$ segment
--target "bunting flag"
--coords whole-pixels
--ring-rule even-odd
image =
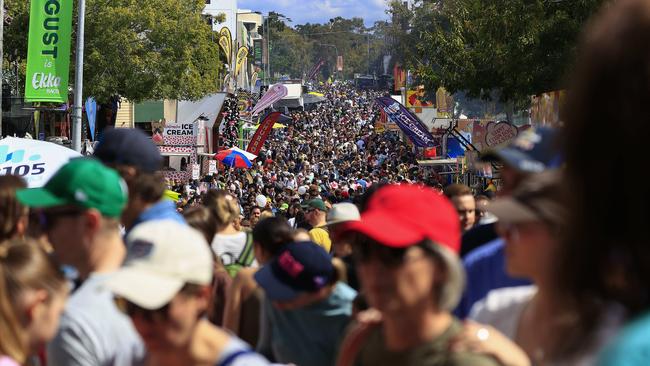
[[[258,155],[273,127],[273,126],[278,120],[281,114],[280,112],[272,112],[267,115],[264,119],[251,139],[247,148],[246,151],[256,155]]]
[[[271,87],[262,97],[254,107],[251,113],[253,116],[258,114],[271,105],[284,97],[288,94],[288,90],[286,86],[282,84],[276,84]]]
[[[223,27],[220,32],[221,37],[220,38],[219,42],[226,54],[228,63],[230,65],[232,58],[232,36],[230,31],[227,27]],[[221,38],[225,36],[224,44],[221,43]]]
[[[94,141],[96,126],[97,104],[94,98],[90,97],[85,101],[85,106],[90,132],[90,137],[91,141]]]
[[[415,146],[420,147],[430,147],[435,146],[435,140],[431,134],[420,120],[404,106],[390,97],[381,97],[374,100],[385,114],[389,120],[398,125],[401,130],[408,136]]]

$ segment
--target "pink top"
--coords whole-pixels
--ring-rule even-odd
[[[7,356],[1,356],[0,354],[0,366],[20,366],[16,361],[11,358]]]

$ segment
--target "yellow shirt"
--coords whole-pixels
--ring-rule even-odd
[[[331,249],[331,240],[328,232],[324,229],[320,227],[317,227],[310,230],[309,233],[311,240],[317,244],[322,247],[329,253]]]

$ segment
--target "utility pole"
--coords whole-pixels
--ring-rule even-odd
[[[77,44],[76,51],[75,78],[73,115],[72,124],[72,147],[76,152],[81,152],[81,135],[82,113],[83,75],[84,42],[85,5],[85,0],[79,0],[78,17]]]
[[[4,0],[0,0],[0,140],[2,137],[2,100],[3,78],[3,72],[2,67],[4,54],[3,53],[3,43],[4,21]]]

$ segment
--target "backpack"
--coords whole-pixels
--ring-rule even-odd
[[[231,278],[235,277],[241,268],[246,267],[250,267],[255,259],[254,253],[253,242],[253,236],[251,232],[246,232],[246,242],[244,247],[238,258],[232,263],[224,266]]]

